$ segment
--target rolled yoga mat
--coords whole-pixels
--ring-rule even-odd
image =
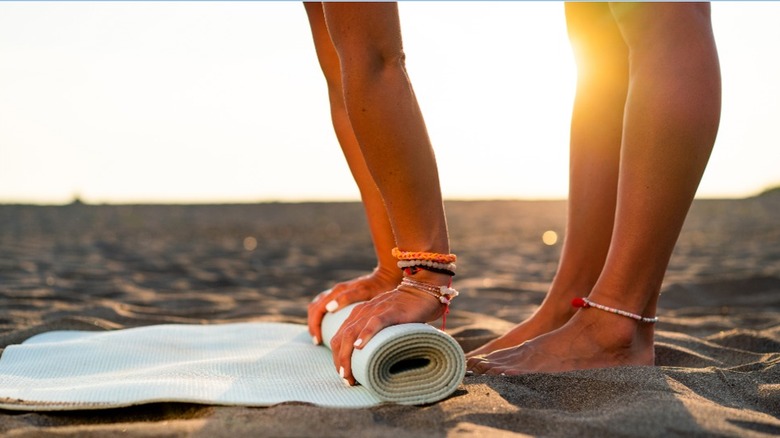
[[[18,345],[7,346],[0,358],[0,409],[46,411],[114,408],[156,402],[184,402],[220,405],[265,406],[295,401],[330,407],[361,408],[388,402],[403,404],[426,404],[444,399],[455,391],[465,375],[464,352],[453,338],[427,324],[403,324],[382,329],[362,350],[356,350],[352,359],[353,373],[361,386],[346,387],[335,370],[330,349],[312,345],[306,326],[298,324],[251,322],[213,325],[159,325],[104,332],[56,331],[36,335]],[[330,339],[352,310],[353,305],[325,317],[323,324],[324,345],[329,345]]]

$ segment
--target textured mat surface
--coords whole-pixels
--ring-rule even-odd
[[[65,410],[109,408],[165,401],[228,405],[265,406],[291,401],[334,407],[366,407],[386,402],[405,404],[423,404],[438,401],[453,393],[465,376],[465,359],[462,350],[450,336],[426,324],[403,324],[385,329],[353,356],[353,372],[361,386],[346,387],[334,369],[331,352],[326,347],[313,345],[305,325],[278,323],[236,323],[216,325],[159,325],[105,332],[59,331],[40,334],[20,344],[6,347],[0,360],[0,408],[20,410]],[[351,310],[349,306],[336,314],[326,316],[322,326],[326,345]]]

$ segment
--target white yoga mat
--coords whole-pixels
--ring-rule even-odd
[[[289,401],[306,402],[322,406],[357,408],[373,406],[385,402],[404,404],[426,404],[444,399],[455,391],[465,375],[464,352],[452,337],[426,324],[404,324],[385,328],[361,350],[356,350],[352,360],[353,372],[360,386],[346,387],[335,370],[330,349],[313,345],[305,325],[261,322],[212,325],[159,325],[105,332],[57,331],[37,335],[18,345],[7,346],[0,359],[0,409],[45,411],[113,408],[156,402],[186,402],[221,405],[267,406]],[[351,310],[351,306],[326,317],[322,324],[326,345]]]

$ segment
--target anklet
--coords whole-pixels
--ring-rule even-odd
[[[408,277],[404,277],[400,284],[427,293],[435,297],[446,307],[442,316],[442,331],[446,330],[446,318],[449,312],[449,307],[452,299],[459,295],[458,291],[448,286],[441,286],[429,283],[421,282]]]
[[[640,315],[614,308],[602,305],[594,302],[585,297],[579,297],[573,299],[571,303],[573,307],[585,308],[592,307],[605,311],[627,317],[634,319],[641,322],[650,323],[656,323],[660,319],[657,317],[644,317]]]
[[[437,273],[445,274],[450,276],[454,276],[456,267],[455,263],[449,263],[447,264],[434,262],[427,260],[402,260],[397,263],[397,265],[402,271],[408,275],[414,275],[421,270],[425,270]]]
[[[453,263],[457,260],[457,256],[454,254],[444,254],[429,252],[400,251],[396,246],[391,252],[394,257],[399,260],[423,260],[446,264]]]

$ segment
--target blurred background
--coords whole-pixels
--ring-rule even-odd
[[[303,6],[294,2],[0,2],[0,203],[63,204],[77,198],[88,203],[237,203],[267,201],[357,201],[358,195],[330,125],[325,83],[317,63]],[[562,2],[406,2],[399,4],[409,73],[422,107],[439,162],[443,193],[447,199],[563,199],[567,192],[568,126],[576,76],[565,28]],[[780,119],[780,59],[776,56],[780,33],[780,3],[717,2],[712,5],[714,26],[721,59],[724,89],[722,123],[716,147],[698,193],[699,198],[730,198],[750,196],[780,183],[780,144],[776,127]]]

